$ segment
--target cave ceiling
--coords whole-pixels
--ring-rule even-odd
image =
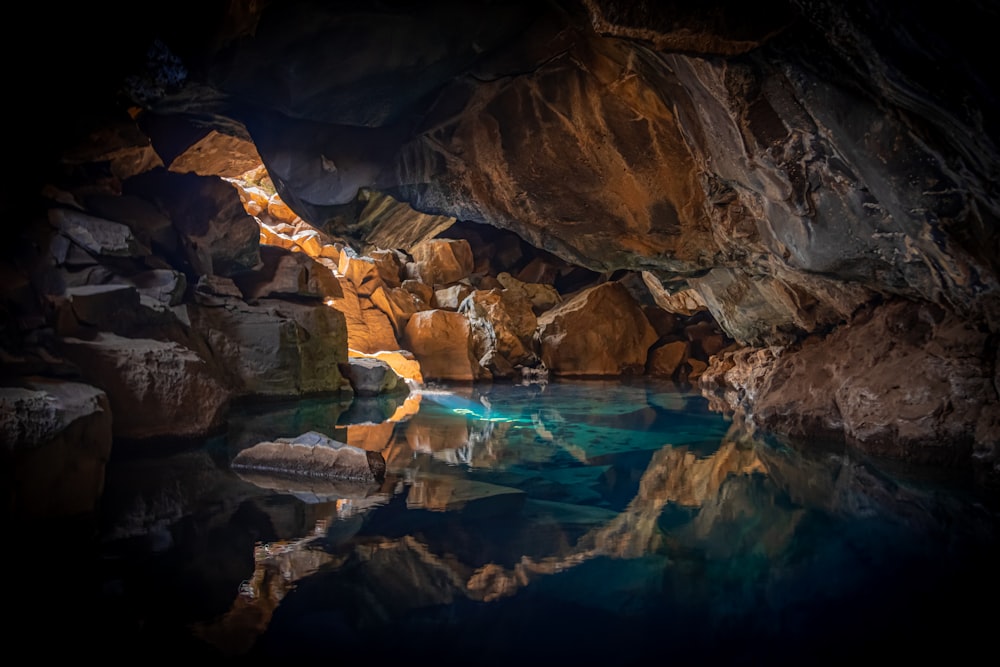
[[[998,233],[1000,158],[995,140],[999,105],[987,68],[988,28],[1000,17],[994,4],[964,1],[949,5],[950,21],[939,21],[940,10],[902,2],[829,3],[819,0],[683,3],[560,0],[548,2],[187,2],[102,8],[27,9],[39,36],[17,56],[38,65],[18,73],[25,98],[31,101],[32,149],[24,152],[26,177],[44,179],[47,165],[69,145],[94,136],[94,128],[128,109],[162,154],[210,129],[252,141],[285,203],[316,226],[332,225],[363,190],[386,193],[422,212],[511,230],[533,245],[594,271],[642,270],[673,286],[696,288],[727,332],[745,342],[764,341],[782,331],[810,332],[842,322],[859,304],[889,296],[934,302],[998,328]]]

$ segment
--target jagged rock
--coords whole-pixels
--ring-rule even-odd
[[[260,250],[261,266],[258,270],[243,272],[235,277],[234,281],[248,300],[252,299],[293,297],[318,299],[333,298],[343,298],[341,283],[330,270],[306,254],[293,252],[273,246],[263,246]]]
[[[707,308],[702,296],[698,291],[691,289],[683,289],[673,292],[668,292],[658,278],[650,272],[642,271],[641,276],[657,306],[665,311],[686,316],[690,316]]]
[[[415,296],[423,303],[429,306],[432,302],[434,297],[434,291],[432,287],[418,280],[412,279],[406,279],[401,282],[401,287]]]
[[[342,373],[348,379],[356,396],[375,396],[393,393],[407,393],[409,389],[403,378],[399,376],[387,362],[376,358],[364,357],[349,357],[347,363],[341,365]]]
[[[304,394],[338,392],[344,389],[345,384],[338,366],[347,361],[347,334],[345,318],[339,311],[322,304],[301,304],[280,300],[262,299],[254,306],[237,299],[223,298],[218,306],[199,306],[191,310],[192,327],[206,339],[215,363],[227,379],[227,384],[237,395],[296,397]]]
[[[26,377],[16,386],[0,387],[0,439],[3,443],[2,458],[4,466],[3,515],[8,518],[25,519],[59,519],[87,514],[96,510],[103,490],[106,464],[112,448],[112,415],[107,395],[95,387],[83,383],[39,377]]]
[[[370,299],[359,297],[352,282],[343,277],[338,277],[342,293],[342,297],[331,297],[326,303],[343,314],[346,321],[349,348],[366,353],[373,353],[384,350],[396,350],[402,348],[396,337],[393,323],[382,309]]]
[[[416,313],[407,322],[404,338],[405,348],[411,351],[419,362],[425,380],[444,380],[471,381],[488,377],[487,371],[480,367],[474,352],[474,344],[468,318],[457,312],[433,309]]]
[[[203,134],[198,138],[192,137],[193,141],[170,161],[166,166],[170,171],[178,173],[193,173],[205,176],[217,176],[235,178],[249,171],[260,164],[260,158],[252,141],[242,137],[238,137],[212,130],[205,132],[201,130]],[[163,155],[162,144],[159,151]],[[193,125],[188,126],[194,129]]]
[[[539,283],[529,283],[515,278],[506,272],[500,272],[496,277],[507,293],[524,297],[530,302],[533,310],[537,316],[562,302],[562,297],[552,285]]]
[[[401,377],[420,385],[424,383],[419,363],[411,351],[407,350],[383,350],[370,353],[365,353],[349,348],[348,353],[350,358],[360,357],[377,359],[385,362]]]
[[[229,276],[255,268],[260,262],[260,229],[254,218],[247,214],[237,192],[230,184],[218,177],[207,177],[194,174],[175,174],[162,169],[155,169],[130,179],[122,185],[126,193],[142,197],[156,204],[171,220],[181,238],[186,260],[190,265],[195,275],[213,274]]]
[[[66,337],[61,343],[61,350],[67,359],[79,367],[85,381],[101,389],[107,394],[113,417],[113,430],[115,437],[137,440],[166,436],[187,437],[203,436],[219,429],[223,423],[231,394],[217,376],[214,368],[193,351],[174,342],[127,338],[109,333],[98,333],[92,341]]]
[[[644,372],[649,348],[658,337],[640,308],[625,288],[613,281],[587,289],[538,317],[538,338],[542,363],[555,375],[573,376],[639,374]]]
[[[389,249],[377,249],[370,252],[369,255],[375,264],[380,278],[384,286],[391,288],[397,288],[401,286],[402,278],[405,262],[399,250]]]
[[[167,306],[176,306],[183,300],[187,287],[187,280],[183,273],[169,269],[155,269],[128,276],[125,280],[135,286],[141,295],[147,296]]]
[[[372,294],[370,298],[372,304],[387,316],[392,325],[396,338],[401,339],[404,333],[406,324],[411,316],[418,311],[431,309],[430,305],[424,302],[416,295],[399,287],[395,288],[379,287]]]
[[[496,290],[485,291],[475,290],[461,305],[460,312],[468,318],[474,341],[475,354],[480,358],[480,364],[491,369],[495,377],[511,377],[515,366],[535,366],[539,360],[534,350],[533,338],[537,323],[530,301],[521,293]]]
[[[719,364],[734,364],[720,375],[714,371],[703,377],[703,385],[724,382],[731,392],[722,391],[735,408],[752,406],[751,418],[758,425],[796,438],[843,437],[867,453],[923,463],[971,465],[974,442],[996,441],[1000,435],[990,425],[977,432],[981,419],[990,420],[991,409],[997,402],[993,379],[982,372],[984,355],[996,355],[987,349],[987,336],[966,321],[940,307],[897,301],[864,311],[825,338],[810,338],[800,346],[765,355],[741,353],[725,355]]]
[[[377,266],[372,258],[359,256],[343,251],[340,256],[338,268],[340,274],[352,283],[359,296],[370,296],[375,290],[383,285]]]
[[[406,268],[409,278],[416,279],[430,286],[445,285],[458,282],[472,273],[474,266],[473,254],[469,243],[464,239],[435,238],[422,242],[412,249],[413,262],[409,263]]]
[[[234,470],[266,472],[305,478],[317,478],[374,484],[381,483],[385,476],[385,461],[380,453],[367,451],[332,439],[317,431],[310,431],[293,438],[278,438],[274,441],[262,442],[241,451],[234,457],[230,465]]]
[[[651,348],[647,359],[646,372],[650,376],[674,377],[681,366],[687,359],[690,347],[688,342],[681,340],[676,340]]]
[[[464,299],[475,290],[472,286],[464,283],[457,283],[453,285],[435,290],[431,305],[434,308],[438,308],[448,310],[457,310]]]
[[[122,257],[139,257],[149,255],[152,251],[133,232],[128,225],[107,220],[70,209],[52,208],[49,212],[49,220],[52,225],[75,243],[94,255]]]

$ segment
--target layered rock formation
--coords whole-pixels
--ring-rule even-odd
[[[93,347],[108,332],[220,366],[221,395],[285,394],[347,387],[337,370],[351,348],[369,355],[395,344],[430,347],[421,330],[459,332],[439,354],[460,361],[462,379],[509,378],[516,367],[544,350],[517,350],[517,326],[499,335],[467,324],[487,310],[486,299],[458,313],[461,276],[421,259],[419,246],[456,220],[510,230],[533,247],[605,278],[639,274],[660,307],[687,315],[704,305],[727,337],[747,348],[737,356],[706,356],[708,390],[764,428],[792,435],[820,428],[870,452],[920,460],[976,462],[985,480],[997,478],[1000,302],[998,99],[985,70],[988,29],[999,17],[995,7],[970,0],[951,3],[947,24],[929,7],[899,2],[828,3],[822,0],[777,0],[753,11],[725,0],[694,9],[674,3],[632,5],[608,0],[351,6],[290,2],[243,5],[192,3],[121,11],[117,23],[75,12],[35,19],[35,26],[69,56],[25,84],[42,130],[15,195],[31,204],[7,253],[4,344],[14,376],[35,369],[59,308],[57,339],[76,338]],[[261,253],[254,217],[272,203],[242,201],[217,175],[233,177],[248,165],[228,155],[236,145],[255,147],[282,203],[308,226],[284,235],[299,248],[329,233],[363,258],[379,248],[410,253],[420,271],[389,270],[337,256],[342,308],[327,307],[309,268],[334,258],[310,254],[313,263]],[[132,284],[142,294],[134,321],[96,325],[73,287]],[[616,372],[675,368],[679,341],[638,326],[632,350],[616,350]],[[263,339],[247,329],[261,330],[281,352],[275,365],[253,362],[252,375],[279,378],[277,386],[258,387],[230,361]],[[476,276],[477,256],[453,253],[454,265]],[[421,218],[401,224],[396,203],[411,205]],[[538,265],[533,283],[560,286]]]

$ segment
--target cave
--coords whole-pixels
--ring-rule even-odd
[[[8,56],[21,109],[4,195],[8,205],[2,251],[3,368],[0,374],[5,520],[13,539],[47,545],[44,562],[63,569],[56,543],[93,540],[109,459],[194,449],[262,406],[323,397],[404,397],[411,387],[541,384],[566,380],[664,380],[701,394],[712,410],[758,434],[818,456],[833,451],[962,479],[996,526],[1000,495],[1000,146],[1000,103],[988,52],[1000,8],[970,0],[939,7],[894,1],[769,0],[763,3],[588,0],[373,2],[214,1],[126,7],[23,7],[30,42]]]

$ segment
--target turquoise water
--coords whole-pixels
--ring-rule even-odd
[[[324,663],[474,665],[823,664],[859,659],[872,649],[888,649],[896,660],[946,646],[953,661],[985,648],[998,617],[977,602],[995,603],[998,514],[956,477],[949,479],[866,459],[845,449],[785,445],[756,437],[707,407],[705,398],[669,383],[581,381],[542,385],[438,386],[402,398],[340,403],[323,399],[250,407],[235,414],[227,435],[165,456],[120,458],[109,466],[91,619],[95,630],[86,637],[101,656],[153,651],[158,657],[230,659],[238,663],[303,658]],[[385,483],[351,488],[310,480],[238,475],[228,465],[235,453],[260,441],[298,435],[311,429],[383,454],[388,462]]]

